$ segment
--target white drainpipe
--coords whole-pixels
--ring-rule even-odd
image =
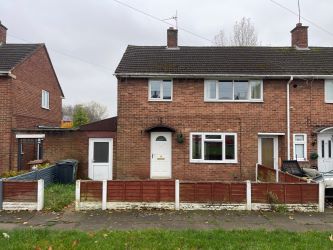
[[[290,78],[288,82],[287,83],[287,158],[289,161],[291,157],[290,156],[290,84],[293,80],[293,76],[290,76]]]

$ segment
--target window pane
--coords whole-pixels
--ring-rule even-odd
[[[304,135],[295,135],[295,141],[302,141],[303,143],[304,139]]]
[[[325,144],[325,142],[323,139],[321,142],[321,154],[323,159],[325,156],[325,146],[324,148]]]
[[[205,141],[204,144],[204,152],[205,150],[204,160],[222,160],[222,142],[217,142]]]
[[[208,139],[221,139],[221,135],[206,135],[205,138]]]
[[[192,159],[201,159],[202,157],[201,158],[202,152],[201,145],[202,145],[201,143],[202,139],[201,135],[192,135]]]
[[[171,92],[172,86],[172,82],[170,81],[163,81],[163,99],[170,100],[171,100],[172,90]]]
[[[302,159],[306,158],[304,156],[304,145],[302,144],[296,144],[295,147],[295,153],[296,159],[300,158],[304,158]]]
[[[333,80],[326,80],[325,83],[325,91],[326,101],[333,101]]]
[[[248,92],[249,86],[248,82],[234,82],[234,99],[237,100],[247,100],[248,98]]]
[[[259,81],[251,81],[251,99],[261,99],[261,83],[263,82]]]
[[[231,82],[219,82],[218,85],[218,98],[221,100],[232,100],[233,96],[233,83]]]
[[[328,157],[331,158],[332,154],[332,144],[331,146],[332,142],[330,139],[328,142]]]
[[[233,159],[231,160],[235,159],[235,136],[233,135],[226,135],[225,138],[225,142],[226,146],[225,144],[226,155],[226,159]]]
[[[156,141],[167,141],[167,139],[163,136],[158,136],[156,139]]]
[[[151,98],[160,98],[160,82],[156,82],[156,81],[154,82],[150,82],[151,96]]]
[[[95,163],[105,163],[109,162],[109,143],[107,142],[94,142],[94,156],[93,158]]]
[[[206,85],[206,97],[209,99],[216,99],[216,82],[214,81],[207,81],[205,87]]]

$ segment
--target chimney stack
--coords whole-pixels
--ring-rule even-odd
[[[7,28],[3,25],[1,24],[1,20],[0,22],[0,45],[3,44],[7,43],[6,42],[6,38]]]
[[[178,30],[173,28],[174,27],[170,27],[167,31],[167,48],[178,48]]]
[[[302,26],[302,23],[297,23],[295,28],[292,30],[291,31],[291,43],[292,47],[298,48],[301,49],[307,49],[308,47],[308,26]]]

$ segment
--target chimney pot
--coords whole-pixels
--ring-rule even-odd
[[[308,47],[308,26],[303,26],[302,23],[297,23],[295,28],[292,30],[291,31],[291,43],[292,47],[300,48],[303,49],[307,49]]]
[[[3,25],[2,24],[0,20],[0,44],[5,44],[6,42],[6,38],[7,28]]]
[[[178,30],[173,28],[174,27],[170,27],[167,31],[167,48],[178,48]]]

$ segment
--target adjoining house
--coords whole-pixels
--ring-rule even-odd
[[[7,28],[0,23],[0,173],[10,169],[19,170],[28,168],[27,164],[29,161],[43,158],[43,142],[45,138],[45,134],[41,133],[26,133],[25,130],[37,130],[42,128],[46,128],[50,129],[59,127],[62,116],[62,99],[64,96],[46,48],[45,44],[12,44],[6,42],[6,38]]]
[[[279,159],[296,159],[300,161],[309,161],[311,155],[319,155],[318,161],[312,163],[317,164],[320,171],[333,170],[333,153],[332,149],[333,127],[333,47],[308,47],[308,27],[298,23],[291,33],[291,47],[208,47],[178,46],[178,30],[171,28],[167,30],[167,46],[128,46],[115,73],[118,80],[118,114],[116,154],[116,174],[119,179],[139,178],[144,179],[219,180],[235,180],[254,179],[256,162],[274,168],[279,168]]]

